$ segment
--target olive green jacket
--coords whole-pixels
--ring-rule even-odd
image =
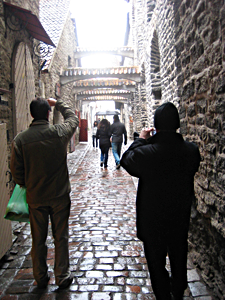
[[[65,104],[60,100],[58,100],[55,106],[57,110],[61,112],[64,118],[64,123],[51,126],[47,120],[33,120],[29,128],[18,134],[14,139],[12,143],[12,149],[10,167],[13,178],[16,183],[27,188],[27,203],[33,207],[41,205],[48,205],[48,201],[62,196],[70,192],[70,184],[67,163],[67,146],[77,127],[79,120],[73,111]]]

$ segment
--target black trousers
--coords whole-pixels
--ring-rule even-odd
[[[188,231],[187,226],[180,226],[173,228],[170,227],[165,229],[161,232],[157,231],[157,235],[152,236],[148,239],[144,241],[144,249],[150,275],[153,290],[157,300],[171,300],[171,292],[176,300],[181,300],[183,296],[184,291],[187,287],[187,254],[188,246],[187,241]],[[169,273],[166,268],[166,259],[168,253],[170,262],[171,274],[171,278]]]
[[[98,145],[98,140],[96,136],[92,135],[93,148],[94,147],[96,147],[97,149]]]

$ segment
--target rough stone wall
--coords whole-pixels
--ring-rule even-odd
[[[44,95],[46,98],[51,97],[56,98],[55,90],[56,84],[60,82],[60,74],[63,69],[67,69],[69,67],[68,62],[68,58],[70,55],[70,67],[75,66],[74,50],[76,47],[77,42],[76,39],[73,22],[70,17],[70,13],[69,13],[60,37],[57,47],[54,52],[48,71],[41,74],[41,79],[44,84]],[[61,86],[61,99],[69,105],[75,110],[80,111],[80,103],[75,100],[75,96],[72,92],[73,82],[65,85]],[[61,115],[55,111],[52,117],[54,116],[54,123],[63,122]],[[79,133],[77,128],[75,139],[76,137],[76,143],[79,142]]]
[[[145,76],[145,66],[143,63],[144,59],[143,58],[143,54],[145,50],[145,44],[144,46],[145,41],[146,21],[145,14],[146,16],[146,4],[145,0],[134,0],[132,3],[132,7],[131,12],[132,10],[131,23],[131,32],[133,36],[133,42],[135,53],[134,65],[140,66],[144,76]],[[134,98],[131,105],[133,117],[133,131],[140,132],[143,127],[143,124],[148,123],[148,114],[146,108],[146,99],[145,84],[144,82],[137,85],[136,91],[134,95]]]
[[[191,251],[194,261],[199,267],[206,282],[220,299],[225,299],[224,293],[225,289],[225,196],[224,192],[225,180],[225,118],[225,73],[224,69],[225,63],[225,45],[225,5],[223,0],[185,0],[175,2],[175,13],[177,70],[180,105],[181,127],[181,132],[187,140],[195,141],[200,149],[202,160],[196,179],[195,189],[196,193],[195,211],[193,211],[190,232]]]
[[[137,65],[144,66],[146,95],[147,105],[142,108],[143,91],[141,94],[139,85],[133,103],[134,129],[141,129],[143,110],[148,109],[148,122],[153,123],[153,115],[155,108],[163,102],[172,101],[178,108],[181,120],[181,132],[185,139],[196,142],[200,149],[202,160],[195,182],[196,202],[193,209],[189,236],[190,252],[194,261],[201,271],[204,280],[213,290],[216,299],[224,299],[225,281],[225,198],[224,192],[225,180],[224,168],[225,164],[225,137],[224,133],[225,125],[224,117],[225,109],[225,81],[224,77],[225,55],[225,4],[223,0],[158,0],[154,1],[132,0],[132,32],[134,36],[134,42]]]
[[[134,45],[137,49],[136,56],[137,65],[141,66],[144,71],[145,79],[145,96],[143,92],[135,97],[134,102],[134,107],[139,105],[142,107],[141,112],[141,117],[134,112],[134,117],[137,131],[141,129],[144,122],[153,127],[153,117],[155,109],[164,102],[170,101],[178,106],[177,87],[175,59],[176,59],[175,53],[174,40],[175,32],[172,0],[154,0],[150,1],[142,0],[133,0],[132,4],[133,6],[132,31],[134,35]],[[143,100],[146,99],[146,103],[143,108]]]
[[[32,56],[33,50],[33,40],[25,30],[15,31],[10,30],[8,26],[6,28],[4,13],[3,1],[0,0],[0,88],[7,90],[9,90],[9,87],[12,82],[12,61],[13,53],[16,43],[23,42],[27,44]],[[8,151],[10,156],[11,143],[14,136],[13,127],[13,107],[12,88],[10,93],[5,93],[1,95],[0,110],[0,123],[6,123],[7,133]],[[37,0],[32,1],[20,0],[15,1],[6,1],[10,3],[32,11],[33,13],[38,15],[38,7],[39,1]],[[33,55],[32,59],[33,64],[34,76],[37,77],[38,71],[38,63],[37,58]]]

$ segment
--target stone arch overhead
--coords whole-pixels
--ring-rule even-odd
[[[65,85],[74,82],[73,92],[79,96],[76,97],[84,100],[89,101],[89,99],[95,97],[95,99],[100,101],[99,95],[101,99],[104,94],[106,99],[114,100],[116,102],[126,103],[129,99],[133,98],[132,94],[135,90],[135,85],[136,85],[144,80],[142,72],[140,72],[139,67],[134,66],[130,67],[121,67],[103,68],[70,68],[62,72],[60,79],[61,85]],[[109,83],[109,82],[117,82],[117,83],[121,82],[120,89],[122,91],[118,92],[114,91]],[[97,87],[100,95],[93,91],[96,87],[96,80],[101,84]],[[106,89],[102,88],[107,86],[110,91],[109,93],[106,93]],[[84,83],[83,86],[76,85],[79,82]],[[129,97],[125,97],[124,98],[125,94],[131,94]],[[129,86],[125,86],[125,82],[127,82]],[[86,95],[84,95],[86,89]],[[96,93],[96,98],[94,95]],[[110,94],[109,96],[106,94]]]

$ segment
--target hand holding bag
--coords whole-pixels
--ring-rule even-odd
[[[12,221],[25,222],[29,222],[29,210],[28,205],[26,201],[26,188],[22,187],[20,187],[17,183],[12,194],[7,206],[6,211],[4,218]]]

